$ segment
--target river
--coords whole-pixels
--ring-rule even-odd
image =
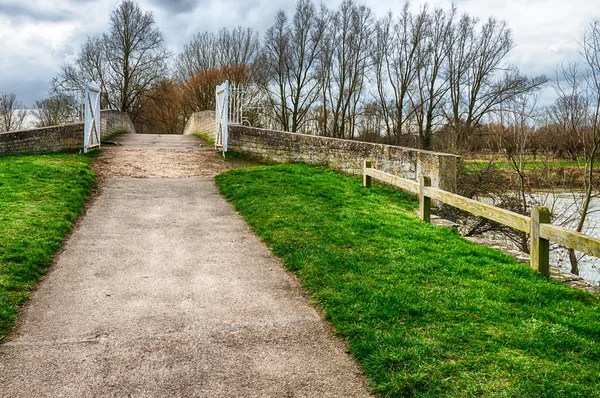
[[[553,224],[561,225],[568,228],[575,229],[578,222],[578,216],[580,211],[583,193],[545,193],[539,192],[534,195],[535,199],[541,204],[549,208],[553,216],[552,220]],[[600,258],[586,255],[584,256],[578,252],[580,273],[581,277],[600,285]],[[590,204],[589,212],[582,232],[587,235],[600,238],[600,198],[593,198]],[[559,248],[553,244],[551,254],[551,264],[560,265],[561,269],[570,270],[570,263],[567,251],[563,248]]]

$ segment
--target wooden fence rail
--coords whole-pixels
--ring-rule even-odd
[[[600,239],[579,233],[550,223],[550,211],[545,207],[533,206],[530,217],[526,216],[433,187],[430,178],[426,176],[422,176],[419,183],[374,169],[370,160],[365,160],[363,171],[363,181],[366,188],[370,187],[372,178],[397,187],[419,196],[420,208],[420,218],[426,222],[430,222],[431,201],[435,200],[471,213],[494,221],[529,234],[531,238],[530,249],[530,266],[544,276],[549,277],[549,260],[550,240],[563,246],[577,250],[596,257],[600,257]]]

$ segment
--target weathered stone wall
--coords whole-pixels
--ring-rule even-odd
[[[263,162],[284,163],[301,162],[325,166],[347,174],[362,175],[363,160],[371,158],[374,168],[406,178],[416,180],[422,175],[431,176],[432,186],[451,191],[456,191],[457,175],[460,157],[453,155],[410,148],[317,136],[253,128],[236,125],[229,125],[229,150],[234,151]]]
[[[125,131],[128,133],[136,133],[134,126],[128,113],[115,110],[101,110],[101,136],[103,139],[111,135],[116,133]]]
[[[0,156],[16,154],[31,153],[40,153],[70,151],[77,151],[83,148],[84,123],[72,123],[63,125],[0,133]],[[122,131],[135,132],[129,116],[124,112],[108,110],[109,111],[101,111],[101,137],[104,138],[116,132]]]
[[[75,151],[83,148],[83,139],[84,123],[74,123],[70,124],[43,128],[0,133],[0,156],[27,153],[39,153],[63,151]]]
[[[199,132],[208,136],[214,139],[215,133],[215,128],[216,120],[215,111],[208,110],[194,113],[188,120],[184,129],[183,134],[187,135]]]

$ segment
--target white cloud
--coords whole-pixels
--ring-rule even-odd
[[[27,1],[4,0],[0,6],[0,91],[14,91],[27,105],[45,96],[50,80],[66,60],[73,59],[86,37],[107,30],[109,15],[119,1],[53,0]],[[512,30],[516,45],[510,56],[510,61],[527,74],[551,74],[558,62],[578,59],[578,40],[585,26],[595,19],[600,18],[600,2],[588,0],[463,0],[455,3],[461,12],[467,12],[484,20],[491,16],[506,21]],[[175,52],[197,32],[206,30],[215,31],[225,26],[248,26],[264,32],[271,23],[278,9],[283,8],[289,13],[293,12],[295,0],[140,0],[141,7],[154,13],[158,25],[165,35],[169,47]],[[399,12],[404,2],[400,0],[363,0],[379,17],[391,10]],[[430,0],[429,5],[449,8],[452,2],[445,0]],[[326,3],[331,8],[336,8],[342,0],[331,0]],[[412,1],[412,7],[418,8],[424,1]]]

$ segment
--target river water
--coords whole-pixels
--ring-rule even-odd
[[[534,199],[544,206],[549,208],[553,216],[552,220],[553,224],[560,225],[568,228],[575,229],[577,224],[583,197],[582,193],[540,193],[534,194]],[[600,258],[590,256],[577,252],[579,260],[580,277],[593,282],[597,284],[600,283]],[[595,237],[600,238],[600,198],[593,198],[590,204],[589,213],[586,219],[582,233]],[[570,270],[570,263],[568,254],[566,249],[557,247],[552,244],[551,263],[559,266],[565,270]]]
[[[583,193],[560,193],[538,192],[530,195],[528,200],[530,205],[545,206],[549,209],[552,215],[552,224],[559,225],[573,230],[577,227],[583,197]],[[600,284],[600,258],[595,257],[576,252],[579,262],[579,276],[595,284]],[[600,197],[598,198],[593,198],[590,204],[589,211],[582,233],[593,237],[600,238]],[[555,244],[551,244],[551,249],[550,260],[552,265],[558,266],[562,269],[570,272],[571,266],[567,250]],[[486,237],[501,241],[518,250],[515,244],[498,233],[483,233]],[[483,198],[479,198],[481,201],[493,204],[493,200],[486,200]]]

